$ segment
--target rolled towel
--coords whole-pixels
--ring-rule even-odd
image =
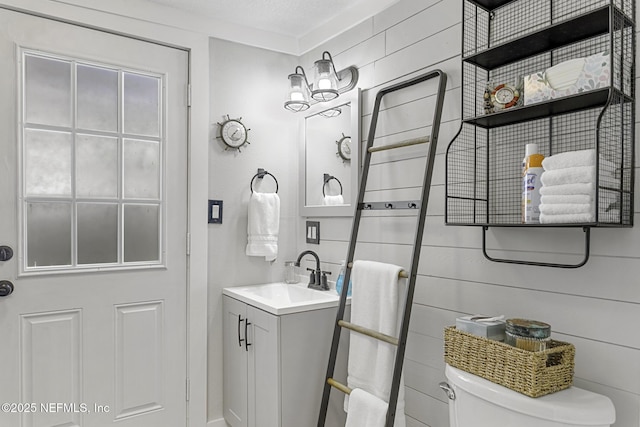
[[[593,202],[593,196],[584,194],[576,194],[574,195],[542,195],[540,200],[542,204],[566,204],[564,203],[573,204],[584,204]],[[551,188],[556,188],[552,186]]]
[[[541,214],[550,215],[580,214],[587,213],[593,213],[594,209],[594,204],[590,203],[584,204],[578,204],[562,203],[560,204],[540,204],[539,208]]]
[[[545,171],[542,174],[540,178],[543,186],[548,186],[569,184],[582,183],[591,183],[595,182],[596,170],[596,166],[580,166],[576,167],[573,167],[561,169]]]
[[[542,161],[542,165],[545,170],[555,170],[574,167],[589,166],[595,166],[596,154],[595,148],[586,150],[571,151],[557,154],[547,157]]]
[[[612,188],[617,189],[620,187],[620,180],[616,177],[607,173],[600,173],[599,178],[599,186],[602,187],[608,187]]]
[[[540,195],[588,195],[593,197],[595,190],[595,185],[592,181],[588,183],[583,183],[567,184],[551,186],[542,186],[540,190]]]
[[[595,214],[591,213],[570,214],[558,215],[541,214],[540,215],[540,224],[565,223],[590,223],[595,221]]]

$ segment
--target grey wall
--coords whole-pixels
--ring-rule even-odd
[[[209,224],[208,233],[209,244],[208,281],[209,292],[208,347],[208,420],[222,419],[222,287],[262,283],[283,280],[284,261],[295,257],[295,235],[297,223],[297,118],[283,107],[288,74],[293,73],[297,60],[291,56],[211,38],[210,47],[210,100],[209,198],[223,200],[223,224]],[[247,241],[247,207],[251,191],[250,183],[258,168],[264,168],[278,179],[281,208],[278,259],[273,263],[265,262],[263,257],[249,257],[244,254]],[[216,122],[221,122],[228,113],[233,118],[242,117],[244,123],[251,129],[248,134],[250,144],[237,151],[224,149],[224,144],[215,137],[220,134]],[[275,190],[274,180],[267,176],[261,184],[257,178],[254,182],[254,191],[271,192]]]
[[[368,133],[373,101],[379,89],[431,69],[440,68],[448,74],[449,82],[432,186],[405,365],[406,405],[409,426],[448,427],[447,403],[437,384],[444,379],[443,327],[453,324],[458,315],[481,313],[538,319],[552,324],[553,338],[573,343],[576,347],[575,385],[609,396],[617,408],[617,427],[640,426],[640,338],[635,326],[640,318],[640,231],[638,227],[627,229],[599,229],[592,232],[591,259],[583,268],[567,270],[493,263],[484,259],[481,250],[481,229],[473,227],[444,226],[444,150],[458,128],[461,114],[460,93],[461,0],[402,0],[392,8],[340,35],[300,59],[307,69],[325,48],[331,52],[339,69],[352,64],[359,67],[363,97],[362,131],[364,140]],[[551,261],[575,262],[581,258],[584,242],[581,230],[571,229],[490,229],[488,239],[493,256]],[[426,83],[385,99],[376,135],[382,138],[375,143],[388,143],[428,133],[434,86]],[[356,258],[377,260],[409,266],[414,230],[414,218],[386,213],[363,220]],[[400,200],[417,197],[424,166],[424,149],[413,148],[393,154],[381,154],[374,158],[366,200],[385,200],[397,188]],[[347,218],[311,218],[321,222],[322,240],[319,246],[306,244],[300,235],[297,241],[299,251],[307,247],[319,251],[324,267],[337,273],[340,260],[346,256],[351,220]],[[636,205],[635,219],[638,224],[638,209]]]

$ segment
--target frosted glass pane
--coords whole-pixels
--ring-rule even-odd
[[[124,262],[155,261],[159,260],[159,206],[155,205],[124,205]]]
[[[71,134],[64,132],[58,132],[34,130],[25,130],[25,186],[27,195],[40,195],[69,196],[71,192]]]
[[[118,142],[117,138],[86,135],[78,134],[76,138],[77,163],[76,168],[76,189],[78,197],[117,197],[118,173]]]
[[[65,265],[71,265],[71,203],[27,203],[26,213],[27,219],[26,229],[27,239],[27,265],[31,267]]]
[[[77,65],[77,128],[117,132],[118,118],[118,72],[114,70],[84,65]]]
[[[159,136],[160,122],[160,94],[160,79],[152,77],[128,73],[124,73],[123,77],[124,83],[124,133],[152,136]]]
[[[159,143],[151,141],[130,140],[126,139],[124,142],[124,196],[127,198],[145,198],[158,199],[160,190],[160,166],[159,168],[160,156]]]
[[[25,56],[25,110],[27,122],[61,126],[71,126],[71,64],[68,62],[32,56]]]
[[[115,204],[99,204],[79,203],[77,206],[77,252],[78,264],[86,264],[113,263],[117,262],[118,226],[118,206]]]

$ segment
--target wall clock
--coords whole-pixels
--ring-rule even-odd
[[[338,149],[336,155],[340,157],[345,163],[351,160],[351,136],[346,136],[343,134],[342,138],[337,141],[336,142]]]
[[[217,123],[220,129],[220,134],[217,138],[222,140],[222,142],[226,145],[225,150],[232,149],[236,149],[240,152],[241,147],[246,144],[251,144],[248,140],[248,131],[251,130],[242,123],[242,118],[232,119],[227,115],[227,119],[221,123]]]

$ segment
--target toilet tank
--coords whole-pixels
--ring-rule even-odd
[[[574,387],[536,398],[532,398],[469,373],[447,365],[445,370],[448,386],[456,396],[450,396],[449,405],[450,427],[544,427],[608,427],[615,422],[615,408],[608,397]]]

